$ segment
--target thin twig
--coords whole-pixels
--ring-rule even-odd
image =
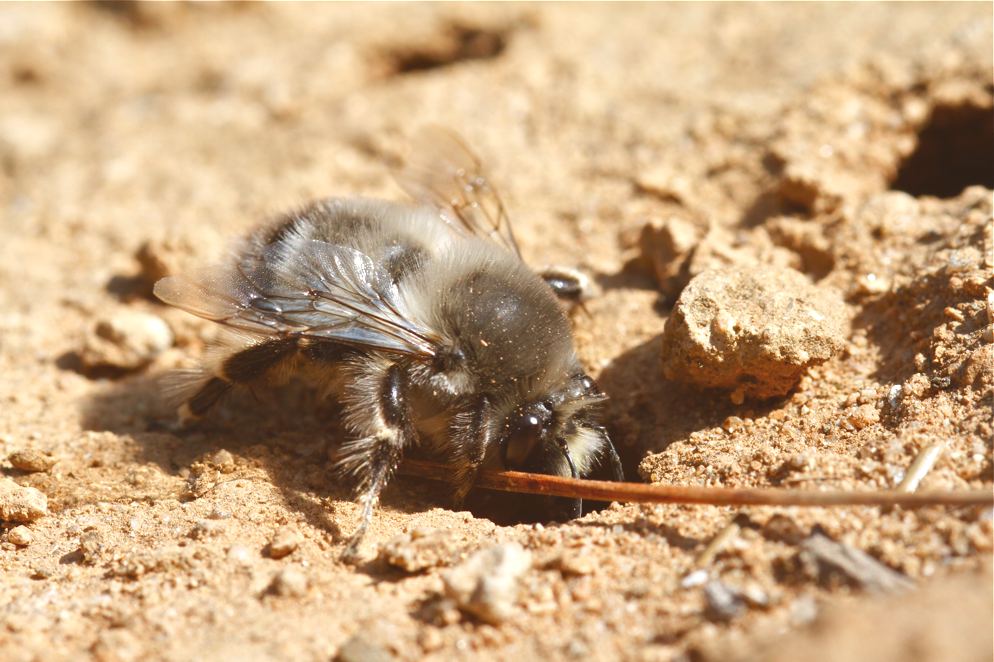
[[[737,513],[711,540],[705,548],[697,557],[694,563],[694,567],[700,569],[706,569],[720,552],[731,543],[738,535],[741,528],[739,524],[741,513]]]
[[[903,478],[896,489],[903,492],[912,493],[916,491],[920,483],[940,458],[946,447],[944,442],[940,440],[926,445],[916,457],[908,468]]]
[[[944,492],[907,493],[898,491],[822,491],[767,488],[730,488],[664,485],[587,480],[511,471],[480,470],[476,482],[477,487],[493,490],[604,501],[722,505],[763,505],[825,507],[842,506],[901,506],[907,508],[938,506],[962,507],[994,505],[994,492],[987,490]],[[420,460],[404,460],[399,473],[445,482],[453,482],[456,475],[447,465]]]

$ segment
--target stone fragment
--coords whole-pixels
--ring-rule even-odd
[[[289,566],[282,569],[275,574],[270,585],[270,593],[284,597],[300,597],[306,594],[309,584],[308,578],[301,569],[293,566]]]
[[[706,225],[683,216],[673,215],[661,221],[653,221],[644,226],[638,239],[642,261],[653,271],[661,291],[669,300],[674,301],[690,280],[701,273],[710,269],[774,267],[800,267],[804,257],[790,247],[777,245],[765,227],[759,227],[736,233],[718,224]]]
[[[442,575],[446,595],[455,602],[461,611],[493,625],[498,625],[513,616],[520,578],[531,567],[532,559],[530,553],[515,543],[504,543],[477,552],[464,562]]]
[[[596,562],[590,550],[582,549],[565,550],[562,554],[555,558],[552,564],[555,567],[565,576],[581,576],[588,575],[594,572],[596,568]]]
[[[368,640],[357,634],[352,637],[343,644],[334,658],[335,662],[392,662],[395,658],[388,651],[378,644]]]
[[[47,497],[37,489],[20,485],[7,477],[0,477],[0,521],[28,523],[47,515]]]
[[[269,554],[272,559],[280,559],[289,555],[297,549],[302,539],[295,529],[287,526],[281,526],[274,534],[269,546]]]
[[[8,531],[7,538],[10,543],[19,546],[29,546],[33,540],[33,535],[28,527],[21,525],[13,528]]]
[[[801,544],[801,562],[810,569],[810,573],[820,579],[823,584],[831,585],[834,579],[840,579],[844,582],[871,592],[882,593],[904,591],[913,588],[915,584],[909,577],[884,565],[863,551],[834,540],[821,533],[814,533]]]
[[[209,519],[201,519],[193,526],[188,535],[191,538],[196,540],[209,538],[219,535],[224,529],[223,523]]]
[[[963,362],[956,376],[957,383],[961,386],[970,386],[978,390],[990,386],[994,381],[994,344],[984,344],[970,352]]]
[[[24,449],[14,452],[9,455],[7,459],[15,469],[27,472],[45,472],[52,468],[56,462],[55,458],[36,449]]]
[[[674,298],[685,285],[689,277],[686,273],[688,261],[693,250],[704,235],[704,229],[688,219],[678,216],[671,216],[664,220],[648,223],[643,227],[639,238],[639,242],[642,258],[652,270],[663,293]]]
[[[848,414],[847,418],[851,425],[858,430],[862,429],[878,422],[880,417],[879,412],[875,406],[871,404],[864,404],[855,408]]]
[[[80,537],[79,546],[79,553],[84,564],[93,565],[97,564],[100,560],[105,549],[103,538],[99,532],[94,530],[84,532]]]
[[[162,278],[180,272],[180,268],[177,262],[182,249],[189,250],[189,247],[181,247],[176,240],[172,239],[164,240],[147,240],[139,248],[135,255],[140,267],[140,277],[146,288],[148,294],[152,294],[152,288],[156,282]]]
[[[379,551],[379,560],[389,565],[410,573],[417,573],[431,568],[449,564],[459,551],[450,532],[442,530],[429,530],[417,528],[409,533],[402,534],[383,544]]]
[[[843,348],[847,327],[846,309],[835,290],[813,286],[801,273],[788,269],[758,268],[750,270],[714,270],[704,272],[691,281],[680,296],[666,325],[663,336],[663,370],[666,377],[708,388],[731,389],[738,398],[764,399],[786,395],[809,367],[826,361]]]
[[[98,320],[86,337],[79,357],[85,370],[108,368],[129,371],[141,369],[149,364],[163,352],[173,345],[173,335],[168,325],[160,318],[151,314],[128,309],[121,309],[112,315]]]
[[[706,615],[710,620],[718,622],[729,622],[744,611],[745,605],[741,597],[733,590],[718,580],[712,580],[705,585],[704,590],[706,601]]]

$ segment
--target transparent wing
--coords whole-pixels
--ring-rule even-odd
[[[351,248],[315,240],[302,242],[273,244],[264,249],[259,262],[266,267],[249,273],[239,266],[210,271],[195,280],[179,276],[164,278],[155,284],[155,295],[165,302],[199,316],[240,330],[262,334],[292,334],[429,359],[436,354],[440,339],[430,329],[411,319],[396,286],[387,273],[364,254]]]
[[[412,144],[412,155],[402,170],[394,174],[398,184],[416,201],[436,207],[445,221],[459,230],[494,241],[520,258],[520,252],[507,214],[499,195],[483,172],[483,164],[458,135],[442,127],[426,127],[416,135]]]

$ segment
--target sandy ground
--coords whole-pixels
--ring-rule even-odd
[[[582,360],[611,397],[609,426],[631,478],[676,484],[861,489],[894,487],[922,449],[941,442],[944,452],[920,489],[992,489],[992,291],[991,287],[992,11],[990,4],[509,6],[351,5],[120,5],[90,3],[0,6],[0,477],[9,520],[0,524],[0,657],[6,660],[269,659],[796,659],[991,660],[991,510],[790,509],[615,505],[565,525],[505,525],[450,508],[443,486],[404,477],[389,487],[357,568],[336,559],[359,514],[346,489],[328,477],[329,407],[303,388],[234,398],[197,430],[174,430],[156,376],[198,358],[215,329],[148,298],[150,278],[210,261],[253,223],[308,199],[332,195],[403,196],[388,175],[416,129],[429,122],[456,128],[483,154],[510,207],[527,261],[578,265],[593,275],[604,292],[573,319]],[[760,402],[662,377],[663,328],[690,276],[714,267],[792,267],[841,300],[847,323],[835,356],[809,370],[789,395]],[[445,574],[498,543],[517,543],[531,555],[508,614],[482,624],[443,598]],[[164,320],[147,346],[129,349],[106,330],[133,312]],[[864,553],[872,576],[812,556],[812,531]],[[689,232],[690,244],[670,251],[673,223]],[[733,534],[719,550],[708,546],[721,530]],[[392,566],[377,553],[387,543],[398,555]]]

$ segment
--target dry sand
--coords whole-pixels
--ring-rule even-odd
[[[0,6],[0,481],[0,647],[3,660],[274,659],[796,659],[991,660],[991,510],[831,510],[616,505],[565,525],[506,525],[449,508],[444,487],[405,477],[390,485],[365,546],[367,562],[351,568],[336,559],[358,509],[328,473],[328,447],[337,442],[328,407],[302,388],[233,398],[199,430],[175,431],[155,376],[197,359],[216,330],[147,298],[151,278],[216,259],[231,239],[274,212],[329,194],[402,198],[388,173],[417,127],[436,122],[460,131],[485,158],[510,207],[527,261],[577,265],[594,275],[604,292],[574,319],[581,358],[611,397],[609,425],[631,477],[675,484],[880,489],[895,486],[921,450],[940,442],[945,450],[920,489],[992,489],[992,277],[992,10],[989,3],[818,5],[153,5],[90,3]],[[842,299],[849,324],[833,357],[810,368],[788,396],[763,402],[662,377],[662,337],[665,321],[688,278],[713,267],[747,269],[793,268]],[[473,570],[464,560],[499,543],[513,544],[502,570],[512,589],[489,624],[455,609],[445,594]],[[812,530],[869,555],[870,577],[811,555]],[[699,557],[738,514],[726,546]],[[386,542],[393,566],[375,557]]]

